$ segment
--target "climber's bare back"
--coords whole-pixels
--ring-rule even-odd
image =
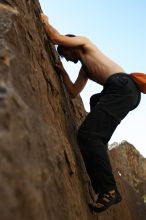
[[[107,78],[115,73],[122,72],[124,72],[124,69],[120,66],[111,60],[100,51],[95,45],[90,42],[86,44],[85,44],[81,50],[80,49],[80,54],[81,62],[83,66],[82,67],[86,72],[88,77],[92,80],[102,85],[106,82]]]

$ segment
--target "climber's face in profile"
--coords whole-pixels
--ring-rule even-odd
[[[70,61],[76,63],[78,62],[78,58],[76,54],[76,49],[67,47],[62,47],[61,50],[61,56],[65,58],[67,60],[65,61]]]
[[[74,47],[67,47],[62,45],[58,45],[57,50],[60,56],[65,58],[67,60],[65,61],[70,61],[76,63],[77,63],[79,59],[78,54],[78,49]],[[76,37],[75,35],[71,34],[67,34],[64,36],[72,37]]]
[[[63,51],[63,55],[66,60],[66,61],[70,61],[76,63],[78,62],[78,60],[76,56],[75,50],[71,48],[67,48],[66,50],[66,47]]]

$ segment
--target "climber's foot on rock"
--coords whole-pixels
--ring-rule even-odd
[[[118,203],[121,202],[122,198],[120,194],[117,190],[114,190],[110,191],[106,193],[99,194],[98,198],[96,202],[97,203],[91,204],[89,204],[89,208],[90,207],[92,211],[97,212],[99,213],[104,211],[110,207],[110,206]]]

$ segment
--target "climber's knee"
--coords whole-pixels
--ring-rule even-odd
[[[91,131],[90,129],[85,129],[81,127],[83,126],[81,126],[78,131],[78,133],[77,137],[80,149],[84,151],[88,151],[89,154],[90,150],[92,152],[99,153],[105,151],[107,151],[107,144],[104,143],[104,139],[98,135],[99,134],[95,131]]]
[[[81,126],[78,131],[77,135],[77,139],[79,143],[86,141],[87,134],[88,132],[81,128],[83,127]]]
[[[101,96],[101,93],[99,93],[92,95],[90,98],[90,110],[92,110],[95,106],[99,100]]]
[[[98,141],[98,134],[97,136],[96,132],[90,130],[92,129],[88,128],[89,129],[82,127],[84,126],[81,126],[78,131],[77,137],[79,144],[80,142],[82,143],[89,144],[95,140]]]

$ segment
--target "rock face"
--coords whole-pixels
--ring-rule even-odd
[[[114,148],[110,151],[111,156],[113,160],[115,162],[114,164],[116,168],[121,174],[128,183],[139,193],[141,197],[145,198],[146,196],[146,160],[136,149],[133,145],[125,141],[123,141],[123,142],[119,144],[115,144]]]
[[[112,207],[107,211],[100,215],[91,212],[88,205],[92,198],[93,193],[76,140],[77,128],[86,115],[80,97],[71,100],[64,88],[61,78],[55,71],[53,67],[54,60],[58,59],[53,46],[49,42],[44,32],[44,30],[39,20],[40,6],[38,0],[0,0],[0,199],[0,220],[7,220],[77,220],[118,220],[122,219],[129,220],[144,220],[146,215],[146,209],[141,199],[132,188],[121,178],[115,173],[120,191],[123,197],[123,201],[119,205]]]

